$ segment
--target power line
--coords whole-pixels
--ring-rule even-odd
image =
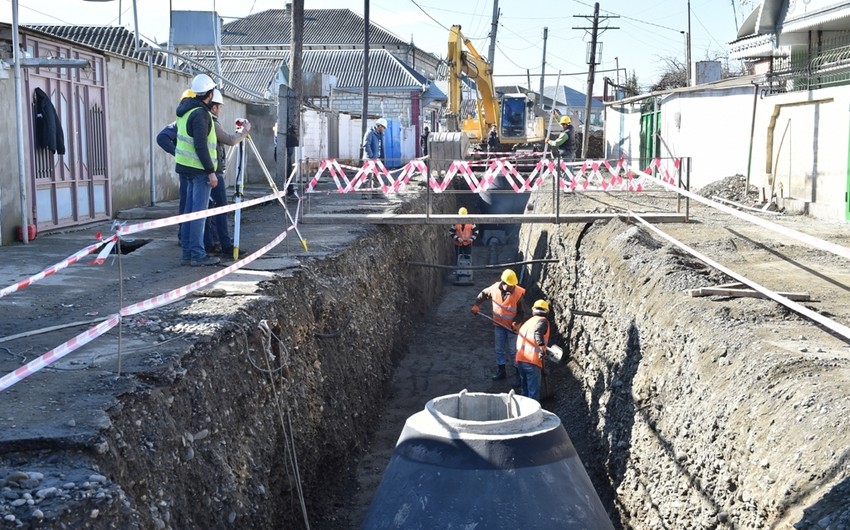
[[[630,20],[644,24],[661,28],[679,33],[683,30],[681,30],[651,22],[627,16],[608,10],[600,9],[600,11],[614,15],[624,19]],[[579,4],[593,8],[595,6],[579,0],[572,0]]]
[[[414,0],[410,0],[414,5],[434,22],[441,27],[447,31],[450,31],[450,28],[447,27],[441,23],[432,16],[424,9]]]

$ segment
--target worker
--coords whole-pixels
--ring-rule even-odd
[[[478,235],[478,229],[476,225],[471,223],[458,223],[450,226],[450,235],[454,243],[456,251],[456,256],[471,256],[472,246]],[[469,215],[466,207],[461,207],[458,211],[458,215],[463,216]]]
[[[420,144],[422,156],[428,156],[428,141],[430,134],[430,130],[428,126],[424,126],[424,131],[421,135]]]
[[[561,160],[565,162],[573,162],[575,158],[576,146],[575,132],[569,116],[562,116],[559,121],[562,130],[558,138],[554,140],[549,140],[549,145],[558,148]]]
[[[474,314],[479,314],[480,306],[485,300],[492,300],[492,312],[494,325],[495,351],[497,367],[497,371],[492,380],[501,380],[506,378],[506,357],[508,345],[509,333],[516,331],[523,316],[523,312],[521,304],[525,289],[518,285],[518,279],[516,273],[510,269],[505,269],[502,274],[499,281],[486,288],[479,293],[470,311]],[[516,373],[514,386],[518,386],[519,377]]]
[[[187,179],[185,213],[201,212],[207,208],[211,189],[217,186],[217,139],[210,109],[215,83],[206,73],[193,77],[191,88],[196,95],[180,102],[176,111],[177,142],[175,152],[176,172]],[[201,218],[183,224],[181,235],[182,256],[181,264],[195,266],[206,266],[219,264],[220,258],[207,255],[204,245],[204,232],[205,220]]]
[[[235,146],[247,136],[251,129],[251,123],[246,119],[240,119],[242,129],[231,134],[226,132],[218,119],[224,103],[223,96],[219,89],[214,89],[210,107],[217,138],[217,156],[218,168],[216,172],[218,184],[211,192],[211,207],[218,207],[227,205],[227,199],[225,187],[226,155],[225,146]],[[218,238],[222,260],[233,258],[233,243],[228,231],[227,214],[220,214],[208,218],[205,230],[205,248],[209,252],[214,243],[214,237]]]
[[[488,136],[487,143],[489,153],[494,153],[498,151],[499,141],[498,132],[495,124],[493,124],[490,129]]]
[[[157,144],[165,151],[173,157],[174,156],[177,142],[177,130],[176,121],[165,126],[158,134],[156,138]],[[179,198],[178,213],[183,215],[185,208],[187,182],[185,176],[178,174],[179,186]],[[181,95],[180,102],[186,99],[195,97],[194,92],[190,89],[186,89]],[[178,243],[180,243],[182,226],[182,223],[178,225]]]
[[[386,118],[379,118],[373,127],[368,130],[364,135],[362,145],[364,162],[369,161],[380,161],[385,157],[383,136],[388,124]],[[375,177],[374,173],[370,171],[369,176],[369,187],[374,189],[375,185]],[[362,198],[370,198],[374,194],[363,194]]]
[[[539,401],[542,369],[550,335],[550,325],[547,317],[549,310],[548,301],[540,299],[535,302],[532,307],[532,317],[520,327],[516,341],[516,355],[515,360],[520,379],[520,394]]]

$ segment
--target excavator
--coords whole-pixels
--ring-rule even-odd
[[[507,94],[497,97],[490,63],[478,53],[471,41],[463,36],[460,25],[454,25],[450,30],[447,55],[448,73],[449,105],[447,117],[447,125],[449,132],[444,140],[448,158],[463,159],[466,153],[463,145],[467,143],[485,145],[491,126],[496,125],[501,146],[500,150],[528,146],[542,145],[546,135],[545,120],[532,101],[523,93]],[[474,81],[477,89],[476,112],[467,116],[461,116],[463,74]],[[451,134],[461,132],[463,136]]]

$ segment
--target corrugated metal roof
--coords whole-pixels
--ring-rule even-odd
[[[348,9],[304,9],[304,31],[303,42],[304,46],[317,45],[364,45],[364,19]],[[255,45],[282,44],[288,45],[291,41],[291,13],[285,9],[273,9],[251,15],[224,25],[222,31],[222,44],[246,46]],[[408,45],[403,40],[374,23],[370,23],[370,44],[391,44]]]
[[[289,63],[289,52],[281,50],[223,50],[221,56],[222,74],[229,79],[242,79],[245,86],[262,93],[267,89],[281,65]],[[337,89],[358,89],[362,87],[363,53],[358,50],[305,50],[303,54],[303,71],[327,74],[337,77]],[[370,69],[369,82],[370,89],[411,90],[424,90],[428,83],[426,79],[405,65],[384,49],[370,49],[369,62]],[[212,51],[187,51],[183,53],[214,71],[215,67],[215,57]]]
[[[55,25],[27,25],[26,27],[38,31],[119,55],[147,62],[147,52],[135,52],[135,34],[126,28],[117,26],[77,26]],[[154,64],[161,66],[166,66],[166,54],[154,51]],[[158,46],[140,37],[140,46],[158,48]]]

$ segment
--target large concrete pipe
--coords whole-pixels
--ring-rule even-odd
[[[431,399],[424,409],[407,420],[387,469],[364,522],[363,529],[395,529],[422,530],[445,529],[520,529],[527,530],[614,529],[567,434],[556,415],[542,409],[537,401],[512,394],[467,393],[463,392]]]

